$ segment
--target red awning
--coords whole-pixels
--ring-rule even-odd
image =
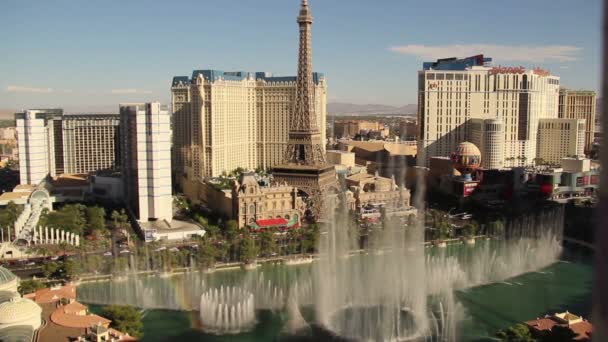
[[[283,226],[288,224],[288,221],[284,218],[274,218],[270,219],[261,219],[256,221],[257,225],[261,227],[270,227]]]

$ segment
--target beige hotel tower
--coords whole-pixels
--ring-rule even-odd
[[[290,122],[296,96],[296,77],[277,77],[265,72],[227,72],[215,70],[195,70],[190,77],[174,77],[172,84],[173,169],[176,180],[186,192],[189,187],[196,186],[202,178],[219,176],[224,173],[228,173],[238,167],[251,170],[261,167],[268,169],[282,162],[287,145]],[[326,107],[327,85],[323,74],[313,73],[313,79],[315,96],[314,106],[322,142],[326,140]]]
[[[558,119],[559,77],[552,75],[547,71],[538,68],[528,69],[521,67],[493,67],[487,66],[492,59],[479,55],[461,59],[451,58],[423,63],[423,70],[418,72],[418,117],[419,127],[417,164],[426,167],[431,156],[449,156],[460,142],[474,140],[482,152],[482,167],[495,168],[531,165],[535,159],[543,156],[538,154],[539,132],[539,122],[543,119]],[[495,153],[487,158],[484,152]],[[484,141],[492,144],[483,146]]]

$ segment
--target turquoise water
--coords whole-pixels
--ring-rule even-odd
[[[459,327],[458,341],[488,341],[499,330],[519,322],[534,319],[549,313],[560,312],[567,310],[588,317],[591,310],[591,296],[592,268],[589,255],[568,248],[562,260],[540,270],[515,277],[501,283],[496,283],[457,291],[456,298],[465,311],[465,316]],[[143,341],[155,342],[166,341],[276,341],[288,336],[283,334],[283,328],[287,315],[282,311],[263,310],[256,313],[258,323],[253,331],[237,335],[223,336],[216,336],[203,333],[199,328],[198,311],[147,310],[143,311],[144,334]],[[307,265],[294,267],[275,265],[268,265],[255,272],[239,271],[215,272],[204,279],[210,285],[238,283],[251,277],[260,277],[278,283],[289,283],[294,275],[309,276],[309,269]],[[148,286],[156,286],[155,295],[167,298],[182,298],[177,302],[188,302],[197,299],[195,295],[186,295],[187,288],[197,287],[199,283],[191,282],[187,276],[169,278],[159,281],[159,277],[143,278],[144,283]],[[104,283],[82,285],[79,289],[79,298],[84,301],[96,297],[122,298],[122,302],[127,303],[135,293],[123,290],[120,284]],[[314,322],[314,314],[311,307],[304,307],[301,312],[307,321]],[[453,250],[463,248],[455,246],[447,249],[448,254]],[[98,310],[100,306],[91,306],[92,311]],[[136,287],[132,291],[139,292],[141,288]],[[307,340],[320,340],[315,337]]]
[[[568,310],[589,317],[591,303],[592,266],[586,261],[561,261],[539,271],[526,274],[510,279],[506,282],[477,287],[457,292],[457,298],[466,310],[466,317],[461,324],[459,341],[487,341],[498,330],[521,321],[530,320],[548,313]],[[253,332],[229,336],[215,336],[202,333],[198,328],[198,312],[192,312],[161,310],[145,310],[143,319],[144,327],[144,342],[176,341],[269,341],[281,339],[285,316],[282,312],[258,311],[258,324]],[[310,308],[303,308],[303,316],[311,322],[314,316]]]

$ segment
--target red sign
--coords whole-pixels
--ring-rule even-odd
[[[523,66],[515,67],[507,67],[497,66],[499,67],[494,67],[490,70],[490,74],[492,75],[499,74],[523,74],[526,70]]]
[[[584,185],[588,185],[589,183],[589,176],[585,176],[583,177]]]
[[[471,183],[464,183],[463,186],[463,197],[467,197],[471,195],[477,187],[479,183],[475,182]]]
[[[591,175],[590,180],[590,184],[595,185],[599,184],[599,176],[597,175]]]
[[[542,69],[538,67],[537,67],[533,69],[533,73],[539,76],[550,76],[550,71]]]

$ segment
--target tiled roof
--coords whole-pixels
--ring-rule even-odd
[[[64,311],[64,313],[69,314],[75,314],[75,315],[79,314],[83,311],[87,311],[87,306],[84,305],[76,301],[73,302],[68,304],[62,307]]]
[[[66,285],[58,288],[47,288],[39,290],[35,292],[32,299],[39,303],[51,303],[59,300],[63,298],[70,300],[76,300],[76,288],[72,285]]]
[[[104,326],[108,326],[112,321],[102,317],[94,314],[84,315],[79,315],[71,314],[64,312],[64,307],[60,307],[51,314],[51,319],[55,324],[66,327],[77,328],[81,328],[83,329],[100,324]]]
[[[587,321],[584,321],[568,325],[567,323],[560,323],[552,317],[547,317],[538,319],[525,322],[530,328],[539,332],[546,331],[550,332],[554,326],[559,325],[564,327],[568,327],[577,334],[576,340],[590,340],[593,329],[593,327],[591,323]]]

